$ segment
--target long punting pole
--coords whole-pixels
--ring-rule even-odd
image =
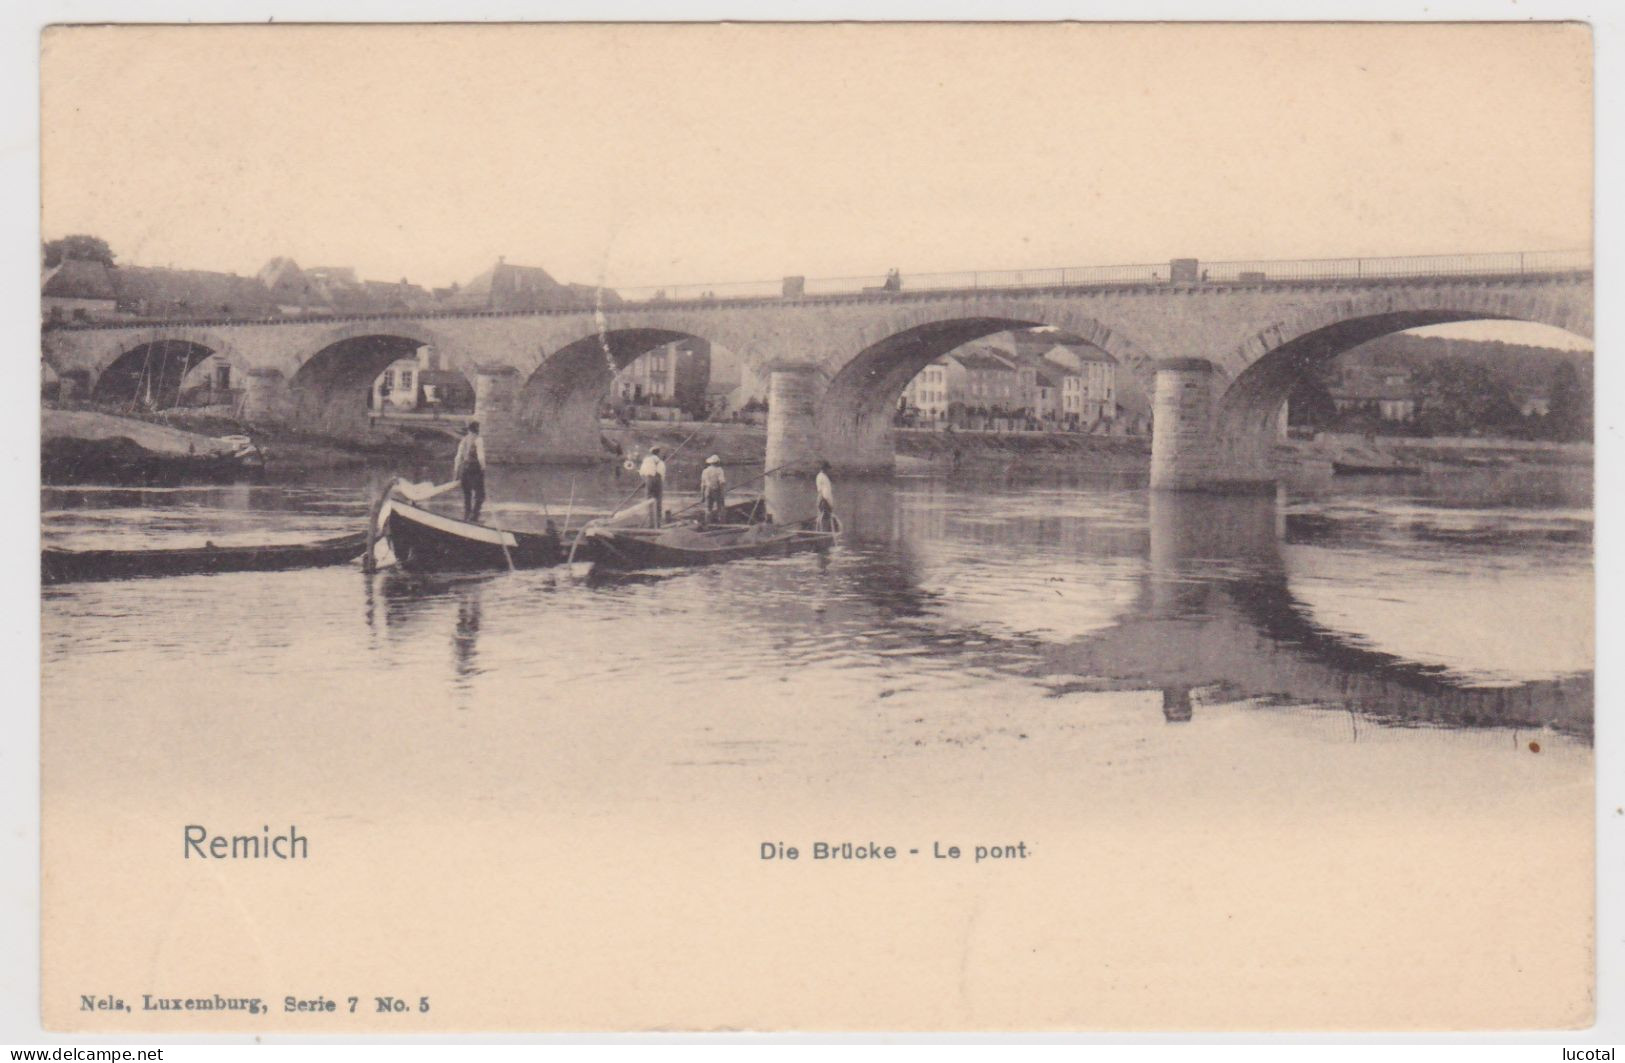
[[[754,477],[736,485],[736,489],[741,489],[761,481],[767,477],[807,462],[812,459],[800,459],[783,463],[779,466],[765,470]],[[673,513],[674,518],[703,503],[703,498],[687,505]],[[752,512],[753,518],[761,504],[762,500],[759,496]]]
[[[703,428],[714,425],[713,418],[709,417],[697,426],[672,452],[670,456],[663,456],[662,460],[672,460],[696,437]],[[617,512],[622,508],[644,488],[641,483],[610,510],[611,514]],[[719,409],[717,413],[723,412]]]
[[[572,476],[569,498],[565,515],[563,529],[561,532],[561,537],[568,533],[571,516],[573,512],[573,505],[576,488],[575,480]]]

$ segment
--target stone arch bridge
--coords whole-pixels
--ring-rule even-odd
[[[216,352],[247,373],[244,418],[346,435],[368,431],[365,391],[383,367],[426,343],[472,383],[491,461],[579,460],[600,455],[597,411],[614,371],[656,346],[693,336],[730,348],[769,388],[767,467],[825,459],[847,471],[889,470],[893,460],[890,419],[903,386],[926,364],[960,344],[1013,328],[1049,326],[1077,335],[1111,354],[1153,399],[1153,486],[1179,489],[1223,488],[1270,481],[1270,448],[1279,409],[1298,377],[1313,366],[1380,335],[1425,325],[1483,319],[1537,322],[1592,337],[1592,272],[1584,268],[1474,268],[1436,274],[1279,280],[1244,274],[1240,280],[1128,282],[619,303],[591,309],[520,312],[458,312],[343,318],[95,324],[47,328],[42,357],[62,377],[90,390],[151,361],[156,350],[190,365]]]

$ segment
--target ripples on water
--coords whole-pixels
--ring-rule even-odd
[[[45,590],[43,638],[48,703],[56,707],[186,678],[187,686],[283,693],[390,688],[467,711],[530,695],[596,712],[655,689],[672,705],[789,691],[829,726],[840,706],[879,706],[879,748],[912,749],[923,741],[904,724],[924,707],[954,716],[934,733],[976,742],[999,732],[997,706],[1013,698],[1113,712],[1154,710],[1172,724],[1220,711],[1352,713],[1370,723],[1551,729],[1586,741],[1591,731],[1591,511],[1585,482],[1547,471],[1502,479],[1479,474],[1399,489],[1317,484],[1273,498],[1154,497],[1134,484],[911,479],[839,485],[846,537],[832,553],[609,578],[562,570],[451,575],[361,574],[355,568],[81,584]],[[305,540],[352,530],[365,512],[361,483],[327,487],[46,491],[45,542],[83,547]],[[494,498],[550,497],[559,520],[565,473],[533,471],[493,480]],[[578,511],[608,508],[627,485],[577,475]],[[816,740],[803,736],[736,737],[740,762]],[[542,507],[508,501],[493,516],[513,528],[539,525]]]

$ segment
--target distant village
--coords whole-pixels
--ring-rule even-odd
[[[900,399],[893,423],[900,427],[953,427],[970,430],[1056,430],[1115,435],[1142,435],[1150,430],[1150,408],[1145,396],[1135,386],[1119,387],[1116,360],[1096,347],[1056,330],[1040,328],[996,334],[984,341],[953,350],[931,362],[908,383]]]
[[[591,306],[601,300],[620,302],[614,292],[587,285],[559,283],[543,268],[508,264],[502,259],[465,285],[430,289],[403,278],[397,281],[362,280],[351,266],[301,267],[289,257],[274,257],[253,276],[198,270],[112,264],[98,258],[64,257],[43,270],[41,292],[46,323],[125,322],[144,320],[260,319],[294,316],[333,316],[464,310],[521,311]]]

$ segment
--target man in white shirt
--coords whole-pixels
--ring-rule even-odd
[[[453,479],[461,482],[464,499],[464,520],[478,521],[485,497],[485,486],[484,471],[486,463],[485,452],[477,421],[470,421],[459,444],[454,461]]]
[[[826,460],[820,463],[815,482],[818,497],[817,506],[817,529],[824,531],[835,531],[833,488],[829,475],[830,465]]]
[[[722,522],[725,512],[725,474],[719,455],[713,454],[706,459],[706,466],[700,478],[700,493],[707,522]]]
[[[663,512],[663,490],[666,468],[662,456],[662,448],[657,446],[652,448],[641,464],[640,470],[647,496],[651,501],[651,527],[658,528],[662,526]]]

